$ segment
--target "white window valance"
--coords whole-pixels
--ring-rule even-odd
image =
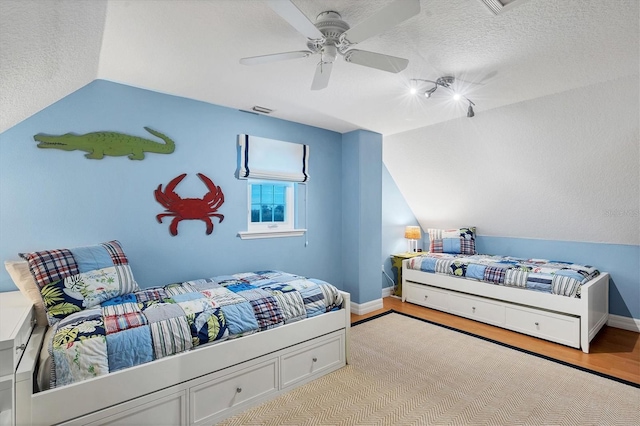
[[[238,178],[245,179],[256,179],[299,182],[305,182],[309,180],[308,169],[309,145],[286,142],[253,136],[241,134],[238,137],[239,154],[238,163]]]

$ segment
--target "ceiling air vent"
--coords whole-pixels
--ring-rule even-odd
[[[269,114],[274,111],[273,110],[265,107],[257,106],[253,106],[252,109],[254,111],[259,113],[268,114]]]
[[[523,3],[528,0],[480,0],[496,15],[497,15],[513,7]]]

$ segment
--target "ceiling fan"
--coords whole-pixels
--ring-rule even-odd
[[[333,63],[339,53],[348,62],[394,73],[404,70],[408,64],[407,59],[366,51],[351,48],[352,46],[401,23],[420,12],[420,0],[396,0],[352,28],[343,20],[338,12],[332,11],[326,11],[319,14],[314,25],[290,0],[267,0],[268,5],[278,14],[298,31],[307,37],[307,44],[308,50],[278,53],[244,58],[240,59],[240,63],[246,65],[255,65],[284,60],[305,58],[315,54],[320,54],[320,60],[317,64],[311,90],[321,90],[328,86]]]

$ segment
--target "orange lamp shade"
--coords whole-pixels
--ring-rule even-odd
[[[407,226],[405,229],[405,238],[408,239],[418,240],[421,239],[421,230],[419,226]]]

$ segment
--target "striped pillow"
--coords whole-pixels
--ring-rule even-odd
[[[27,262],[42,297],[49,325],[53,325],[70,314],[94,307],[111,298],[139,290],[122,247],[117,240],[98,245],[66,249],[59,249],[20,254]]]
[[[466,227],[468,228],[450,229],[428,229],[430,243],[429,252],[436,253],[467,254],[470,255],[476,254],[475,241],[476,227]]]

